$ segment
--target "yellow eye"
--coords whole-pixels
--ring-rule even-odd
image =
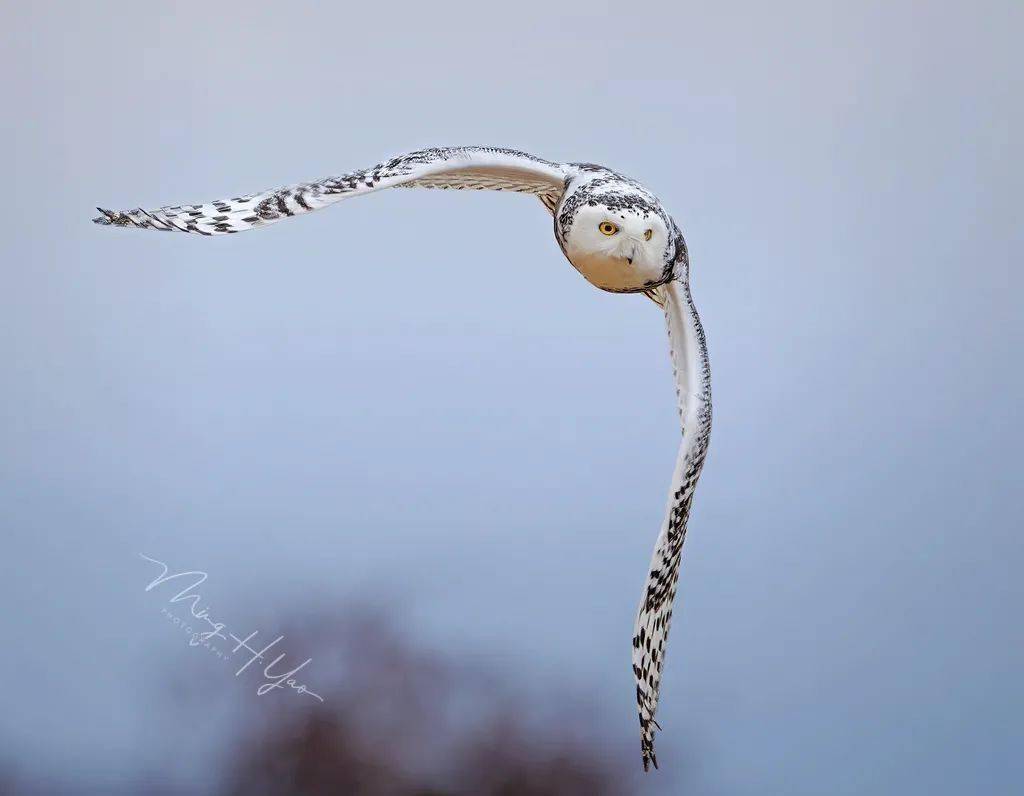
[[[653,235],[653,230],[651,229],[647,229],[644,234],[644,238],[646,241],[650,241]]]
[[[606,236],[610,236],[616,234],[620,229],[614,224],[608,221],[603,221],[598,226],[599,231]]]

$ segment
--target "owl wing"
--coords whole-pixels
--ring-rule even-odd
[[[654,731],[661,728],[655,720],[664,658],[679,574],[682,548],[696,485],[702,469],[710,438],[711,417],[710,370],[704,333],[690,294],[687,274],[686,281],[673,281],[656,289],[665,314],[683,434],[671,486],[666,514],[655,548],[634,627],[632,659],[641,734],[641,746],[644,770],[657,762],[654,750]]]
[[[535,194],[552,213],[562,195],[569,172],[568,168],[516,150],[485,147],[454,147],[422,150],[396,157],[367,169],[269,191],[214,201],[206,204],[169,206],[151,210],[112,211],[99,207],[101,215],[93,220],[97,224],[209,235],[228,234],[262,226],[316,210],[343,199],[390,187],[413,187],[455,189],[484,189]]]

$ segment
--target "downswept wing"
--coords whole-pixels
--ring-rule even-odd
[[[115,211],[99,208],[101,215],[93,220],[96,224],[210,235],[228,234],[263,226],[316,210],[347,198],[391,187],[412,187],[508,191],[535,194],[552,213],[562,194],[569,171],[563,166],[516,150],[486,147],[453,147],[421,150],[397,157],[367,169],[259,193],[218,200],[205,204],[169,206],[151,210]]]
[[[710,440],[711,419],[710,367],[704,333],[690,293],[687,268],[684,278],[671,281],[655,289],[665,312],[683,436],[671,485],[666,514],[654,551],[634,627],[632,662],[635,677],[643,763],[645,771],[651,763],[657,768],[654,741],[655,729],[660,729],[655,719],[658,703],[662,670],[679,575],[682,549],[696,485],[702,469]]]

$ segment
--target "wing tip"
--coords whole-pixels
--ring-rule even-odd
[[[654,729],[661,730],[661,727],[653,717],[645,723],[641,718],[641,749],[643,768],[645,772],[649,772],[651,764],[656,771],[659,767],[654,748]]]
[[[101,215],[92,219],[94,224],[108,226],[126,226],[132,222],[127,214],[100,207],[97,208]]]

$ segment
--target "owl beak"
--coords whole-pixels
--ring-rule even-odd
[[[636,246],[635,242],[629,254],[626,258],[628,262],[631,266],[636,255]]]

